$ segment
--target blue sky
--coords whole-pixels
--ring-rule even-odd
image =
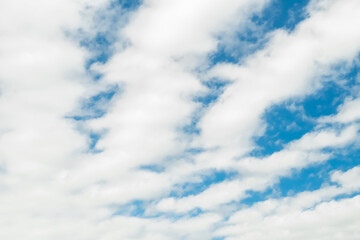
[[[356,0],[197,0],[145,0],[141,1],[93,0],[14,1],[4,0],[0,5],[0,239],[55,239],[103,240],[126,239],[130,240],[173,239],[245,240],[360,239],[360,133],[360,30],[360,2]]]

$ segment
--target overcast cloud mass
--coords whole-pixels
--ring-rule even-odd
[[[360,0],[43,0],[0,0],[0,239],[9,240],[321,240],[360,240],[360,64]]]

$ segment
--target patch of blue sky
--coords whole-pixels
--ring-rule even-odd
[[[113,214],[113,216],[121,215],[124,216],[143,217],[144,217],[145,210],[148,203],[144,201],[140,200],[135,200],[131,202],[130,203],[119,206],[115,206],[116,210]]]
[[[245,25],[245,29],[235,30],[235,34],[228,36],[230,35],[219,36],[219,42],[217,50],[209,54],[210,66],[214,65],[220,62],[233,63],[239,63],[242,59],[251,54],[264,47],[268,40],[267,32],[268,33],[277,29],[285,29],[290,32],[295,28],[297,24],[306,18],[306,7],[310,0],[294,0],[290,1],[286,0],[273,0],[259,13],[253,15]]]
[[[342,86],[334,82],[327,82],[322,90],[304,99],[302,103],[305,115],[312,118],[316,118],[329,115],[336,114],[338,106],[342,104],[345,98],[350,94],[348,90]]]
[[[166,171],[167,166],[172,164],[174,162],[187,160],[186,161],[192,162],[194,156],[205,151],[204,149],[200,148],[186,148],[182,153],[174,155],[169,155],[162,158],[157,159],[158,161],[154,163],[150,163],[141,165],[136,168],[139,170],[144,171],[148,171],[156,173],[162,173]]]
[[[199,102],[202,103],[203,107],[206,107],[210,105],[211,103],[215,102],[218,98],[223,92],[224,91],[226,86],[231,82],[227,81],[223,81],[218,79],[212,79],[209,81],[204,81],[203,84],[208,88],[209,92],[208,94],[200,96],[196,96],[194,99],[195,102]]]
[[[81,110],[79,110],[77,114],[67,116],[64,118],[75,120],[78,124],[79,131],[87,135],[88,139],[88,147],[87,152],[92,153],[98,153],[102,151],[102,150],[96,148],[97,143],[104,133],[106,131],[100,132],[94,132],[90,130],[84,128],[82,124],[85,121],[92,119],[99,118],[105,115],[108,107],[109,107],[110,103],[114,96],[120,92],[120,87],[117,85],[113,85],[106,90],[99,93],[87,99],[82,100],[81,104]]]
[[[96,36],[91,36],[83,37],[80,42],[80,46],[86,48],[90,52],[91,56],[86,60],[85,64],[85,68],[87,72],[92,78],[95,82],[102,78],[102,74],[91,70],[91,66],[96,63],[104,64],[108,61],[113,54],[112,46],[115,41],[114,37],[108,32],[99,32],[94,35]]]
[[[249,205],[251,205],[256,202],[265,200],[271,196],[272,198],[291,196],[304,191],[313,191],[319,189],[325,185],[339,185],[336,183],[331,182],[331,174],[335,171],[340,171],[344,172],[349,170],[352,168],[360,165],[360,152],[359,143],[356,142],[344,148],[327,148],[322,150],[323,152],[331,154],[330,159],[324,162],[311,165],[301,169],[294,169],[289,176],[279,178],[279,181],[266,191],[258,192],[249,191],[248,193],[249,197],[240,202]],[[344,199],[347,195],[343,195]]]
[[[149,214],[145,217],[151,218],[155,218],[164,217],[170,219],[176,220],[184,218],[192,218],[200,215],[206,212],[207,211],[203,211],[201,208],[197,207],[195,208],[183,213],[169,212],[159,212],[155,214]]]
[[[100,92],[93,96],[87,99],[82,100],[81,105],[81,114],[70,116],[66,118],[71,118],[77,121],[82,121],[101,117],[106,113],[106,109],[113,98],[113,97],[121,91],[119,86],[117,85],[112,85],[114,86],[110,86],[107,90]]]
[[[91,58],[87,59],[86,64],[85,66],[88,71],[93,63],[106,63],[111,56],[112,54],[111,46],[112,44],[112,39],[110,39],[109,34],[103,32],[99,32],[94,36],[95,37],[82,39],[79,44],[83,47],[86,47],[93,55]]]
[[[200,175],[201,179],[200,181],[192,182],[186,182],[182,184],[179,184],[174,186],[174,190],[170,193],[169,197],[177,197],[175,198],[186,197],[192,195],[196,195],[202,192],[211,186],[211,185],[222,182],[226,180],[230,180],[236,177],[238,172],[220,170],[222,171],[216,170],[212,170],[204,174]]]
[[[244,204],[251,207],[255,203],[264,201],[270,198],[281,198],[295,195],[301,192],[308,191],[315,191],[326,185],[340,186],[337,183],[331,182],[331,174],[335,171],[339,170],[344,172],[352,168],[360,165],[360,150],[356,149],[353,146],[351,152],[335,153],[331,159],[323,163],[314,165],[298,170],[293,170],[291,176],[279,178],[279,182],[268,188],[264,191],[247,191],[248,198],[241,200],[240,204]],[[340,199],[354,196],[360,193],[354,192],[355,193],[343,194],[335,197],[334,199]]]
[[[288,102],[276,105],[275,105],[266,110],[263,118],[267,125],[265,133],[261,136],[253,138],[256,146],[256,147],[250,154],[250,156],[261,157],[266,156],[278,151],[282,150],[285,144],[293,140],[298,139],[306,133],[313,129],[317,123],[314,120],[304,117],[303,111],[299,108],[292,109],[291,106],[296,103],[292,102]]]
[[[180,131],[188,135],[198,135],[200,134],[200,130],[197,126],[197,122],[198,122],[200,117],[199,117],[196,112],[192,117],[190,123],[182,127]],[[189,152],[191,151],[190,149]]]
[[[110,4],[103,9],[99,10],[94,18],[94,26],[100,26],[98,32],[95,34],[88,34],[84,32],[81,28],[77,34],[81,36],[80,46],[84,47],[89,50],[92,55],[86,62],[85,66],[89,73],[93,76],[94,80],[97,80],[101,78],[101,75],[97,73],[94,73],[90,70],[93,63],[106,63],[110,59],[114,52],[114,48],[113,47],[114,43],[119,41],[118,36],[118,30],[122,28],[128,21],[128,17],[130,13],[136,11],[141,5],[143,1],[139,0],[112,0]]]
[[[294,99],[269,107],[263,115],[263,119],[267,126],[265,133],[261,136],[253,138],[256,148],[249,154],[252,156],[260,157],[269,155],[284,148],[284,145],[294,140],[301,138],[303,135],[312,130],[318,125],[317,118],[336,114],[340,105],[343,104],[345,99],[354,94],[352,90],[359,84],[356,79],[358,74],[358,66],[355,65],[347,69],[344,73],[335,74],[336,79],[324,81],[322,87],[317,91],[300,99]],[[336,72],[337,67],[334,68]]]
[[[187,154],[191,154],[192,156],[203,152],[206,150],[203,148],[189,148],[184,151],[186,155]]]
[[[292,177],[281,178],[278,183],[270,187],[263,191],[256,191],[250,190],[246,191],[247,197],[241,200],[238,204],[249,207],[257,203],[265,201],[269,199],[277,199],[290,196],[293,196],[298,193],[305,191],[311,191],[316,190],[320,188],[324,182],[324,179],[319,177],[317,171],[319,167],[310,167],[297,172],[294,172]],[[325,174],[324,172],[321,173]]]
[[[265,24],[266,27],[270,29],[275,29],[282,28],[286,29],[290,31],[294,29],[298,23],[306,18],[306,13],[305,9],[308,4],[311,0],[274,0],[269,7],[265,8],[260,17],[255,15],[253,20],[259,24]]]
[[[333,152],[331,159],[325,163],[324,163],[327,167],[329,172],[336,170],[345,171],[346,171],[358,165],[360,165],[360,152],[359,143],[355,143],[345,148],[343,148]]]
[[[142,5],[143,1],[141,0],[114,0],[116,1],[112,1],[112,5],[119,5],[124,9],[129,11],[133,11],[137,9]]]
[[[152,218],[158,218],[162,217],[170,219],[177,220],[186,217],[195,217],[205,212],[199,208],[195,208],[189,211],[184,213],[168,212],[153,212],[147,211],[148,208],[151,204],[156,203],[152,200],[145,201],[143,200],[136,200],[129,202],[129,203],[118,206],[112,206],[113,209],[116,209],[112,215],[115,216],[126,216],[151,219]]]
[[[201,107],[202,109],[206,108],[217,100],[218,98],[223,92],[226,86],[229,82],[216,79],[212,79],[209,81],[205,81],[201,84],[204,84],[208,89],[208,93],[204,95],[200,95],[193,98],[193,101],[197,103],[201,103]],[[194,112],[191,118],[191,122],[185,126],[181,127],[181,131],[186,134],[191,135],[199,135],[201,131],[202,130],[197,127],[198,120],[202,117],[202,113],[201,109],[195,112]]]
[[[98,133],[91,133],[89,134],[90,142],[90,143],[88,147],[89,151],[89,152],[96,153],[102,152],[102,150],[96,148],[96,145],[100,138],[101,138],[102,134]]]
[[[338,185],[338,184],[331,182],[331,174],[335,171],[341,171],[345,172],[356,166],[360,165],[360,150],[357,145],[351,145],[345,148],[336,150],[328,150],[332,152],[332,157],[328,161],[318,164],[313,165],[302,169],[293,171],[291,175],[292,176],[280,178],[279,183],[274,186],[279,190],[279,196],[283,197],[295,194],[299,192],[306,191],[313,191],[319,189],[325,185]]]
[[[358,85],[356,77],[357,78],[359,67],[356,63],[349,68],[345,67],[341,64],[332,68],[335,73],[335,77],[338,79],[333,79],[332,80],[333,76],[328,76],[331,80],[324,82],[322,89],[309,96],[302,101],[302,105],[306,116],[313,118],[335,114],[337,113],[337,108],[344,102],[345,98],[353,95],[352,91],[354,86]],[[341,72],[346,71],[343,73]]]
[[[165,167],[160,165],[154,164],[146,164],[148,165],[143,165],[138,168],[141,170],[150,171],[152,172],[161,173],[165,171]]]
[[[360,195],[360,191],[355,191],[355,192],[344,194],[339,195],[333,198],[333,200],[338,201],[343,199],[352,198],[357,196]]]
[[[250,190],[246,191],[247,197],[241,200],[240,203],[240,204],[250,206],[257,202],[265,201],[266,200],[270,198],[270,196],[273,197],[274,195],[274,188],[267,188],[266,190],[262,191],[254,191]]]
[[[284,177],[280,179],[277,185],[279,190],[279,196],[283,197],[287,196],[291,196],[299,192],[308,191],[313,191],[321,188],[322,185],[326,184],[330,184],[330,175],[329,173],[330,167],[327,166],[327,164],[322,164],[320,165],[316,165],[304,168],[304,169],[292,171],[292,175],[289,177]]]

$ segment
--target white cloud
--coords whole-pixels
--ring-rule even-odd
[[[191,123],[192,114],[200,108],[200,104],[192,101],[192,97],[206,91],[195,73],[188,70],[201,65],[209,52],[216,50],[217,41],[216,34],[228,27],[226,25],[240,13],[244,20],[260,9],[268,1],[228,1],[201,2],[195,3],[191,1],[171,2],[163,1],[145,1],[143,6],[130,17],[130,22],[119,34],[130,42],[130,46],[124,50],[120,49],[105,65],[95,65],[94,69],[104,74],[102,84],[120,84],[124,90],[117,98],[109,112],[104,117],[89,121],[89,127],[95,130],[108,129],[107,133],[98,142],[97,147],[105,151],[86,160],[78,168],[79,174],[85,174],[89,182],[83,181],[85,183],[107,182],[99,190],[99,197],[106,193],[106,199],[110,200],[108,188],[118,190],[111,192],[114,198],[125,202],[138,198],[147,198],[167,194],[173,184],[183,180],[184,175],[176,171],[159,174],[152,174],[154,178],[145,180],[149,182],[160,180],[158,184],[148,184],[146,191],[136,191],[123,180],[132,178],[132,183],[141,185],[143,172],[137,173],[135,169],[142,165],[157,164],[168,164],[172,156],[181,155],[189,145],[190,136],[183,133],[182,128]],[[215,11],[222,5],[223,11]]]
[[[332,129],[320,130],[306,134],[301,139],[290,142],[284,149],[269,156],[261,158],[247,157],[239,159],[230,166],[221,166],[225,169],[229,168],[238,172],[240,176],[233,180],[211,185],[209,188],[199,194],[177,199],[169,198],[161,200],[154,208],[158,211],[165,211],[184,212],[189,211],[197,207],[207,210],[213,210],[217,209],[219,205],[229,203],[232,201],[239,201],[247,196],[246,191],[250,190],[257,191],[263,191],[277,182],[280,177],[290,176],[293,170],[299,169],[328,160],[332,155],[327,153],[322,153],[322,149],[329,147],[333,149],[344,147],[355,142],[357,135],[358,126],[349,126],[337,134]],[[327,141],[320,141],[325,138]]]
[[[339,107],[338,112],[335,116],[328,116],[321,119],[320,118],[320,122],[332,122],[332,123],[336,122],[343,123],[347,123],[355,121],[359,119],[360,119],[360,98],[355,98],[357,99],[347,99],[344,103],[344,104]]]
[[[228,221],[226,225],[218,230],[217,234],[226,236],[226,239],[237,239],[240,237],[244,239],[262,239],[266,236],[267,239],[302,239],[306,238],[311,239],[356,239],[359,233],[357,226],[360,221],[357,213],[360,213],[359,204],[359,196],[347,199],[341,199],[336,201],[331,199],[342,194],[350,194],[360,190],[360,185],[354,186],[352,182],[346,181],[351,179],[358,183],[360,179],[359,167],[355,167],[345,172],[337,172],[332,174],[332,181],[340,183],[340,186],[326,186],[318,190],[311,192],[302,192],[293,197],[289,197],[277,199],[270,199],[263,202],[256,203],[252,207],[241,210],[234,214]]]
[[[156,163],[164,157],[181,153],[186,146],[187,137],[177,129],[190,122],[190,115],[199,106],[191,101],[192,95],[203,89],[198,79],[185,69],[188,63],[177,63],[173,58],[192,54],[204,58],[208,52],[216,49],[216,34],[232,19],[239,8],[243,8],[245,18],[261,7],[265,1],[215,1],[211,4],[199,1],[197,9],[191,1],[170,5],[165,1],[149,1],[135,14],[122,34],[132,43],[131,47],[116,54],[106,66],[98,67],[105,75],[96,87],[84,69],[86,58],[91,55],[74,41],[66,37],[66,33],[82,28],[90,32],[99,27],[89,21],[99,8],[106,8],[107,1],[38,1],[29,2],[23,1],[2,1],[0,7],[0,44],[1,86],[0,109],[1,117],[0,162],[6,173],[1,175],[0,220],[2,226],[0,236],[5,239],[71,239],[111,239],[122,236],[116,229],[119,224],[127,223],[125,229],[130,227],[129,218],[123,218],[124,222],[111,221],[112,209],[108,204],[113,203],[120,204],[139,197],[152,198],[168,190],[173,182],[170,176],[134,170],[142,164]],[[103,148],[105,152],[95,155],[85,154],[88,142],[85,136],[78,132],[75,123],[64,117],[75,112],[80,100],[105,87],[109,83],[118,83],[125,88],[123,94],[117,97],[109,113],[103,118],[89,122],[88,126],[94,130],[106,128],[109,132],[98,142],[98,148]],[[185,222],[179,220],[175,225],[168,221],[166,226],[177,228],[175,237],[189,236],[187,232],[192,232],[191,238],[198,239],[197,231],[206,234],[209,224],[217,220],[216,216],[204,215]],[[148,228],[150,232],[137,236],[135,231],[123,237],[154,239],[167,238],[163,227],[159,230]],[[154,222],[133,218],[135,230],[143,225],[149,226]],[[98,223],[110,218],[111,225],[103,224],[104,230],[97,230]],[[184,21],[184,16],[189,13],[189,8],[194,10],[187,18],[189,22]],[[173,34],[167,33],[171,22],[174,28]],[[227,11],[216,11],[220,6],[227,6]],[[204,15],[195,18],[203,10]],[[249,6],[258,5],[256,10]]]
[[[289,208],[270,202],[245,210],[250,214],[245,223],[237,218],[241,212],[231,217],[237,206],[226,204],[245,198],[247,190],[261,191],[277,182],[279,177],[290,175],[293,169],[299,169],[328,159],[329,155],[322,153],[322,149],[328,147],[335,149],[348,146],[357,140],[356,100],[344,103],[335,119],[339,122],[349,123],[347,127],[335,130],[330,127],[316,130],[289,144],[281,151],[262,158],[242,157],[254,147],[251,138],[265,129],[260,116],[271,104],[312,92],[320,87],[320,78],[332,65],[342,61],[352,61],[360,49],[360,33],[357,29],[360,5],[356,0],[338,1],[314,1],[308,8],[310,18],[304,21],[291,34],[281,30],[270,33],[268,46],[246,59],[244,65],[218,64],[206,74],[192,71],[198,67],[207,68],[208,54],[216,50],[221,34],[240,33],[250,17],[267,6],[268,0],[184,1],[146,0],[138,10],[126,16],[126,24],[122,21],[114,34],[118,36],[113,57],[105,64],[94,64],[91,69],[104,75],[99,81],[93,81],[84,66],[91,54],[71,36],[81,27],[88,36],[96,36],[97,32],[109,29],[111,19],[102,20],[106,26],[92,21],[96,14],[108,8],[110,0],[53,0],[16,1],[2,0],[0,6],[0,239],[95,239],[211,239],[217,226],[223,224],[224,216],[230,217],[230,224],[240,224],[237,229],[224,227],[220,232],[233,235],[245,230],[249,239],[256,239],[252,234],[260,228],[266,235],[278,237],[271,229],[297,229],[297,221],[290,221],[285,225],[271,225],[301,214],[300,223],[316,236],[336,236],[328,228],[319,234],[314,228],[321,225],[322,219],[343,228],[351,219],[355,227],[359,219],[353,213],[358,210],[358,198],[322,203],[340,194],[358,191],[358,167],[346,172],[334,172],[331,179],[340,187],[326,187],[315,192],[299,194],[296,198],[278,200]],[[113,98],[104,116],[79,123],[65,117],[83,111],[78,109],[81,101],[116,83],[121,90]],[[178,199],[168,197],[170,191],[185,182],[201,181],[201,175],[215,168],[236,171],[240,176],[212,185],[201,193]],[[219,99],[207,109],[201,109],[201,104],[193,101],[194,96],[206,94],[208,90],[199,80],[215,77],[233,81]],[[146,218],[113,215],[121,205],[130,203],[134,200],[144,201]],[[95,146],[103,151],[95,154],[87,152],[90,139],[78,129],[105,133]],[[198,138],[184,132],[181,128],[191,123],[194,114],[202,117],[197,125],[202,132]],[[262,215],[274,209],[297,209],[287,213],[279,212],[264,219]],[[143,165],[159,165],[160,172],[138,169]],[[196,207],[209,211],[195,216],[186,213]],[[205,147],[204,152],[192,154],[185,151],[193,147]],[[340,209],[338,221],[327,211],[336,207]],[[249,228],[251,217],[262,220]],[[321,203],[311,211],[303,209],[316,203]],[[359,236],[351,223],[346,228]],[[345,230],[341,234],[351,239]],[[309,218],[315,225],[307,225]]]
[[[312,92],[320,86],[321,75],[327,72],[330,67],[343,61],[352,61],[360,49],[359,41],[360,34],[354,27],[360,20],[357,13],[360,4],[356,1],[332,1],[321,10],[310,8],[310,17],[299,24],[293,32],[288,33],[283,30],[275,31],[266,48],[256,53],[245,61],[243,65],[219,64],[211,70],[211,76],[234,81],[225,91],[218,101],[209,108],[209,110],[199,123],[199,127],[202,130],[198,145],[209,148],[215,147],[226,148],[231,151],[235,149],[238,156],[252,149],[252,145],[249,141],[261,125],[260,117],[266,108],[273,104],[278,103],[291,97],[301,96]]]
[[[358,134],[359,126],[355,125],[352,125],[342,130],[343,132],[337,133],[335,129],[328,131],[319,131],[305,134],[300,140],[296,141],[290,145],[290,148],[298,150],[311,150],[328,147],[339,147],[346,146],[356,138]]]
[[[230,64],[219,64],[210,72],[214,76],[235,81],[225,91],[218,101],[211,106],[199,123],[202,135],[195,141],[195,145],[210,149],[196,156],[192,173],[204,169],[212,168],[223,169],[236,169],[245,179],[236,179],[230,183],[226,182],[214,185],[198,195],[186,197],[182,199],[163,199],[156,208],[163,211],[170,210],[179,212],[202,206],[206,209],[214,209],[218,205],[245,197],[244,190],[263,190],[274,183],[279,176],[286,176],[290,174],[292,169],[300,169],[309,165],[329,159],[329,154],[321,153],[321,149],[328,147],[332,148],[343,147],[356,141],[357,137],[358,125],[352,125],[340,131],[333,129],[320,130],[307,134],[303,138],[288,145],[284,150],[267,157],[259,159],[253,158],[241,158],[242,154],[248,153],[252,148],[251,138],[261,127],[261,115],[268,106],[292,97],[300,96],[315,91],[321,84],[321,75],[340,61],[352,61],[359,51],[359,32],[351,28],[344,29],[342,26],[349,22],[353,23],[360,21],[356,9],[360,7],[357,1],[338,2],[332,1],[319,8],[312,4],[309,8],[309,18],[300,23],[293,33],[289,33],[279,30],[273,33],[273,37],[266,48],[257,53],[241,66]],[[229,184],[236,185],[228,198],[226,193],[220,202],[216,202],[218,190],[212,190],[223,187],[225,192]],[[246,184],[248,176],[251,180],[255,175],[256,179],[253,184]],[[340,51],[336,46],[342,46]]]

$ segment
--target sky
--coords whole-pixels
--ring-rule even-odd
[[[355,0],[43,0],[0,0],[0,239],[13,240],[243,240],[360,240],[360,51],[360,1]]]

